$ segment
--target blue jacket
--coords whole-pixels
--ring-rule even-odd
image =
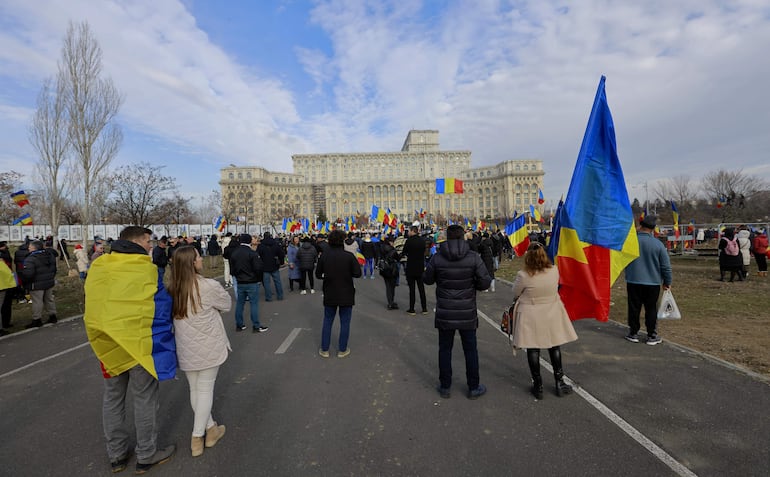
[[[637,232],[638,237],[640,256],[626,267],[625,272],[626,283],[646,285],[671,285],[672,281],[672,270],[670,261],[667,250],[660,240],[654,237],[649,232]]]

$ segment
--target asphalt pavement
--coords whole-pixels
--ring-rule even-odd
[[[189,446],[193,417],[184,373],[161,384],[159,444],[176,443],[178,450],[172,461],[152,469],[148,475],[184,476],[467,476],[528,475],[611,476],[763,476],[770,475],[770,418],[770,390],[767,380],[665,341],[657,346],[625,342],[625,326],[586,320],[574,323],[580,339],[563,347],[564,370],[578,392],[562,398],[555,396],[549,372],[544,368],[545,398],[537,402],[529,393],[529,373],[523,351],[514,356],[496,324],[511,295],[510,288],[499,282],[495,293],[478,293],[480,320],[478,340],[482,381],[489,391],[476,401],[467,399],[462,348],[457,337],[453,356],[454,378],[451,399],[438,397],[437,338],[432,315],[407,315],[408,293],[405,279],[396,291],[399,310],[387,311],[383,279],[358,279],[350,342],[351,355],[336,358],[338,327],[335,322],[330,359],[318,356],[323,312],[319,280],[316,295],[289,292],[284,272],[285,300],[259,303],[262,324],[271,327],[267,333],[236,332],[232,310],[223,316],[234,350],[221,369],[215,389],[214,418],[228,427],[224,438],[200,457],[191,458]],[[87,343],[81,316],[0,339],[0,475],[21,476],[111,475],[101,427],[102,380],[98,362]],[[427,287],[429,309],[435,305],[434,287]],[[133,474],[133,459],[122,475]]]

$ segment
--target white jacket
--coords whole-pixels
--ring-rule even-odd
[[[751,233],[747,230],[743,229],[737,233],[737,241],[741,255],[742,255],[743,265],[748,266],[750,263],[750,257],[751,255],[750,250],[751,242],[749,238]]]
[[[85,249],[80,248],[74,250],[74,254],[76,259],[76,264],[79,272],[87,272],[90,265],[89,259],[87,253]]]
[[[197,277],[201,298],[201,310],[197,313],[191,314],[193,304],[188,303],[188,316],[183,319],[174,319],[174,329],[179,367],[182,371],[196,371],[220,365],[227,359],[228,352],[231,348],[225,330],[220,313],[230,311],[232,299],[218,281],[200,276]]]

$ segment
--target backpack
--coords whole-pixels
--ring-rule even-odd
[[[377,265],[380,275],[384,278],[394,278],[398,276],[398,263],[392,258],[383,258],[378,261]]]
[[[735,238],[731,240],[726,238],[725,237],[726,242],[726,246],[724,250],[726,255],[735,256],[739,255],[739,247],[737,243],[737,239]]]

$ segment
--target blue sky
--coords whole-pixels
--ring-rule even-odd
[[[553,200],[566,193],[600,76],[607,75],[607,96],[615,121],[619,154],[631,196],[643,199],[643,184],[683,174],[695,180],[719,168],[738,170],[770,180],[770,61],[770,4],[764,0],[550,1],[443,0],[439,1],[335,0],[324,1],[82,0],[3,0],[0,4],[0,170],[18,170],[30,185],[35,157],[26,133],[43,78],[54,75],[68,21],[88,21],[104,52],[104,70],[126,97],[119,119],[126,136],[115,166],[145,161],[166,166],[165,173],[174,176],[184,195],[201,197],[218,188],[219,169],[228,164],[261,166],[271,170],[290,171],[292,153],[397,151],[409,129],[439,129],[442,149],[472,150],[474,167],[510,160],[534,158],[544,160],[546,197]]]

